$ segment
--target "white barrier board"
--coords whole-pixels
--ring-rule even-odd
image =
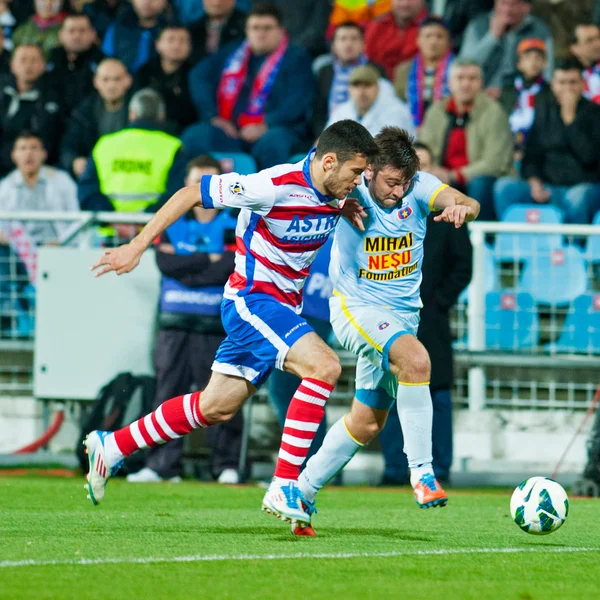
[[[38,266],[34,376],[34,393],[37,398],[90,400],[96,397],[101,387],[120,372],[130,371],[135,374],[153,374],[152,353],[160,277],[153,251],[146,252],[136,270],[124,276],[117,276],[112,273],[96,279],[88,269],[103,254],[101,249],[40,248]]]

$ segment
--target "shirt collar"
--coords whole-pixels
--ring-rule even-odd
[[[23,175],[19,169],[15,169],[14,173],[15,181],[16,185],[29,187],[26,183],[24,179]],[[42,166],[39,173],[37,185],[46,183],[46,167]]]
[[[306,181],[307,185],[311,188],[318,198],[321,203],[327,203],[337,199],[327,196],[323,194],[318,190],[314,187],[310,173],[310,164],[316,152],[316,147],[313,147],[308,153],[304,161],[302,169],[303,174]]]

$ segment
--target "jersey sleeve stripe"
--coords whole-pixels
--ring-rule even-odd
[[[200,188],[202,204],[204,208],[210,209],[214,208],[214,203],[210,195],[210,186],[212,175],[203,175],[201,179]]]
[[[429,210],[432,211],[436,210],[434,206],[434,203],[436,198],[441,191],[446,188],[449,187],[447,184],[442,184],[434,191],[429,201]]]

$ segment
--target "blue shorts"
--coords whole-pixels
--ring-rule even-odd
[[[250,294],[245,296],[239,296],[234,300],[224,299],[221,305],[221,318],[227,336],[218,349],[212,367],[212,371],[244,378],[258,388],[275,368],[282,370],[285,359],[290,349],[299,338],[313,330],[304,319],[289,308],[265,294]]]

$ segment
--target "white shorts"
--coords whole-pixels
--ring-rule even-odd
[[[389,351],[393,343],[398,337],[408,334],[416,336],[420,318],[420,311],[396,311],[382,307],[353,302],[347,297],[335,292],[330,301],[330,310],[332,327],[337,338],[344,348],[357,355],[356,382],[357,399],[374,408],[389,409],[389,406],[381,406],[387,402],[383,397],[377,399],[371,394],[360,392],[381,388],[393,402],[397,394],[397,382],[395,377],[389,370]]]

